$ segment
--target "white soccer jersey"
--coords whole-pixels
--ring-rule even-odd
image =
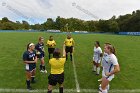
[[[94,61],[97,63],[100,63],[101,58],[100,55],[102,52],[102,50],[99,46],[98,48],[94,47],[94,51],[93,60]]]
[[[105,74],[105,73],[109,73],[113,71],[114,69],[114,65],[118,65],[118,61],[115,55],[113,54],[112,54],[105,56],[103,59],[102,64],[103,70],[102,75],[105,77],[107,77]],[[114,74],[110,76],[107,78],[110,78],[111,81],[114,77]]]

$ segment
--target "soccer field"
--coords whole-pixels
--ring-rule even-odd
[[[125,36],[117,35],[97,34],[72,34],[76,44],[74,54],[74,63],[67,61],[65,65],[65,76],[64,89],[67,89],[68,91],[73,90],[71,93],[76,93],[79,89],[80,93],[84,92],[84,89],[91,91],[88,93],[92,93],[94,89],[97,90],[100,83],[97,80],[102,77],[100,76],[96,76],[92,71],[93,45],[94,41],[100,41],[101,45],[102,50],[103,49],[103,45],[105,42],[109,42],[114,45],[117,51],[117,56],[120,66],[121,70],[110,83],[110,88],[111,90],[115,90],[120,89],[118,90],[129,89],[140,89],[140,73],[139,69],[140,63],[139,61],[140,57],[140,37],[138,36]],[[66,34],[47,33],[43,32],[34,32],[36,33],[30,32],[1,32],[0,35],[0,90],[8,89],[26,89],[25,67],[22,60],[22,55],[23,53],[26,49],[26,45],[30,42],[36,43],[38,42],[38,38],[39,36],[43,36],[46,42],[50,35],[53,35],[57,45],[56,47],[61,48],[66,37]],[[47,90],[48,81],[48,77],[50,70],[50,66],[48,63],[48,57],[47,48],[45,45],[46,54],[45,58],[46,66],[46,70],[47,68],[48,72],[49,73],[45,74],[39,72],[39,66],[40,62],[38,61],[37,65],[36,84],[32,84],[33,89],[43,89]],[[122,93],[120,92],[115,92],[118,93]],[[140,93],[140,90],[139,92],[136,93]]]

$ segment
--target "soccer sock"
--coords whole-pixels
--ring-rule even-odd
[[[48,90],[48,93],[52,93],[52,90]]]
[[[45,70],[45,66],[42,66],[43,70]]]
[[[60,87],[59,89],[59,93],[63,93],[63,87]]]
[[[109,85],[105,88],[108,90],[110,89],[110,85],[108,84]]]
[[[42,65],[40,65],[40,70],[42,70]]]
[[[97,66],[93,65],[93,70],[96,71],[96,67]]]
[[[71,62],[72,60],[72,54],[70,54]]]
[[[52,93],[52,90],[48,90],[48,93]]]
[[[68,54],[66,52],[66,62],[68,58]]]
[[[51,55],[50,53],[49,56],[49,60],[51,56]]]
[[[100,72],[100,67],[97,67],[97,74],[101,73]]]
[[[27,86],[28,87],[30,87],[30,80],[26,80]]]

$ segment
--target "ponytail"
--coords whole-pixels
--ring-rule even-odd
[[[116,54],[116,50],[114,46],[113,45],[113,50],[112,52],[115,56]]]
[[[98,46],[100,46],[100,42],[99,41],[95,41]]]
[[[29,49],[29,45],[32,43],[28,43],[30,44],[27,44],[27,51]]]

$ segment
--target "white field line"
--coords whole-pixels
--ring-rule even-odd
[[[73,57],[73,62],[72,60],[73,65],[74,75],[76,86],[76,91],[79,92],[80,92],[80,88],[77,76],[76,68],[74,60],[74,55]]]
[[[48,90],[46,89],[40,89],[30,90],[30,91],[26,89],[8,89],[0,88],[0,93],[4,93],[2,92],[7,93],[25,93],[29,92],[36,93],[47,93]],[[140,89],[120,89],[122,90],[118,89],[113,89],[108,92],[110,93],[140,93]],[[98,90],[96,89],[80,89],[80,92],[83,93],[98,93]],[[64,93],[74,93],[78,91],[74,89],[64,89]],[[53,92],[54,93],[59,93],[59,90],[58,89],[54,89]]]

